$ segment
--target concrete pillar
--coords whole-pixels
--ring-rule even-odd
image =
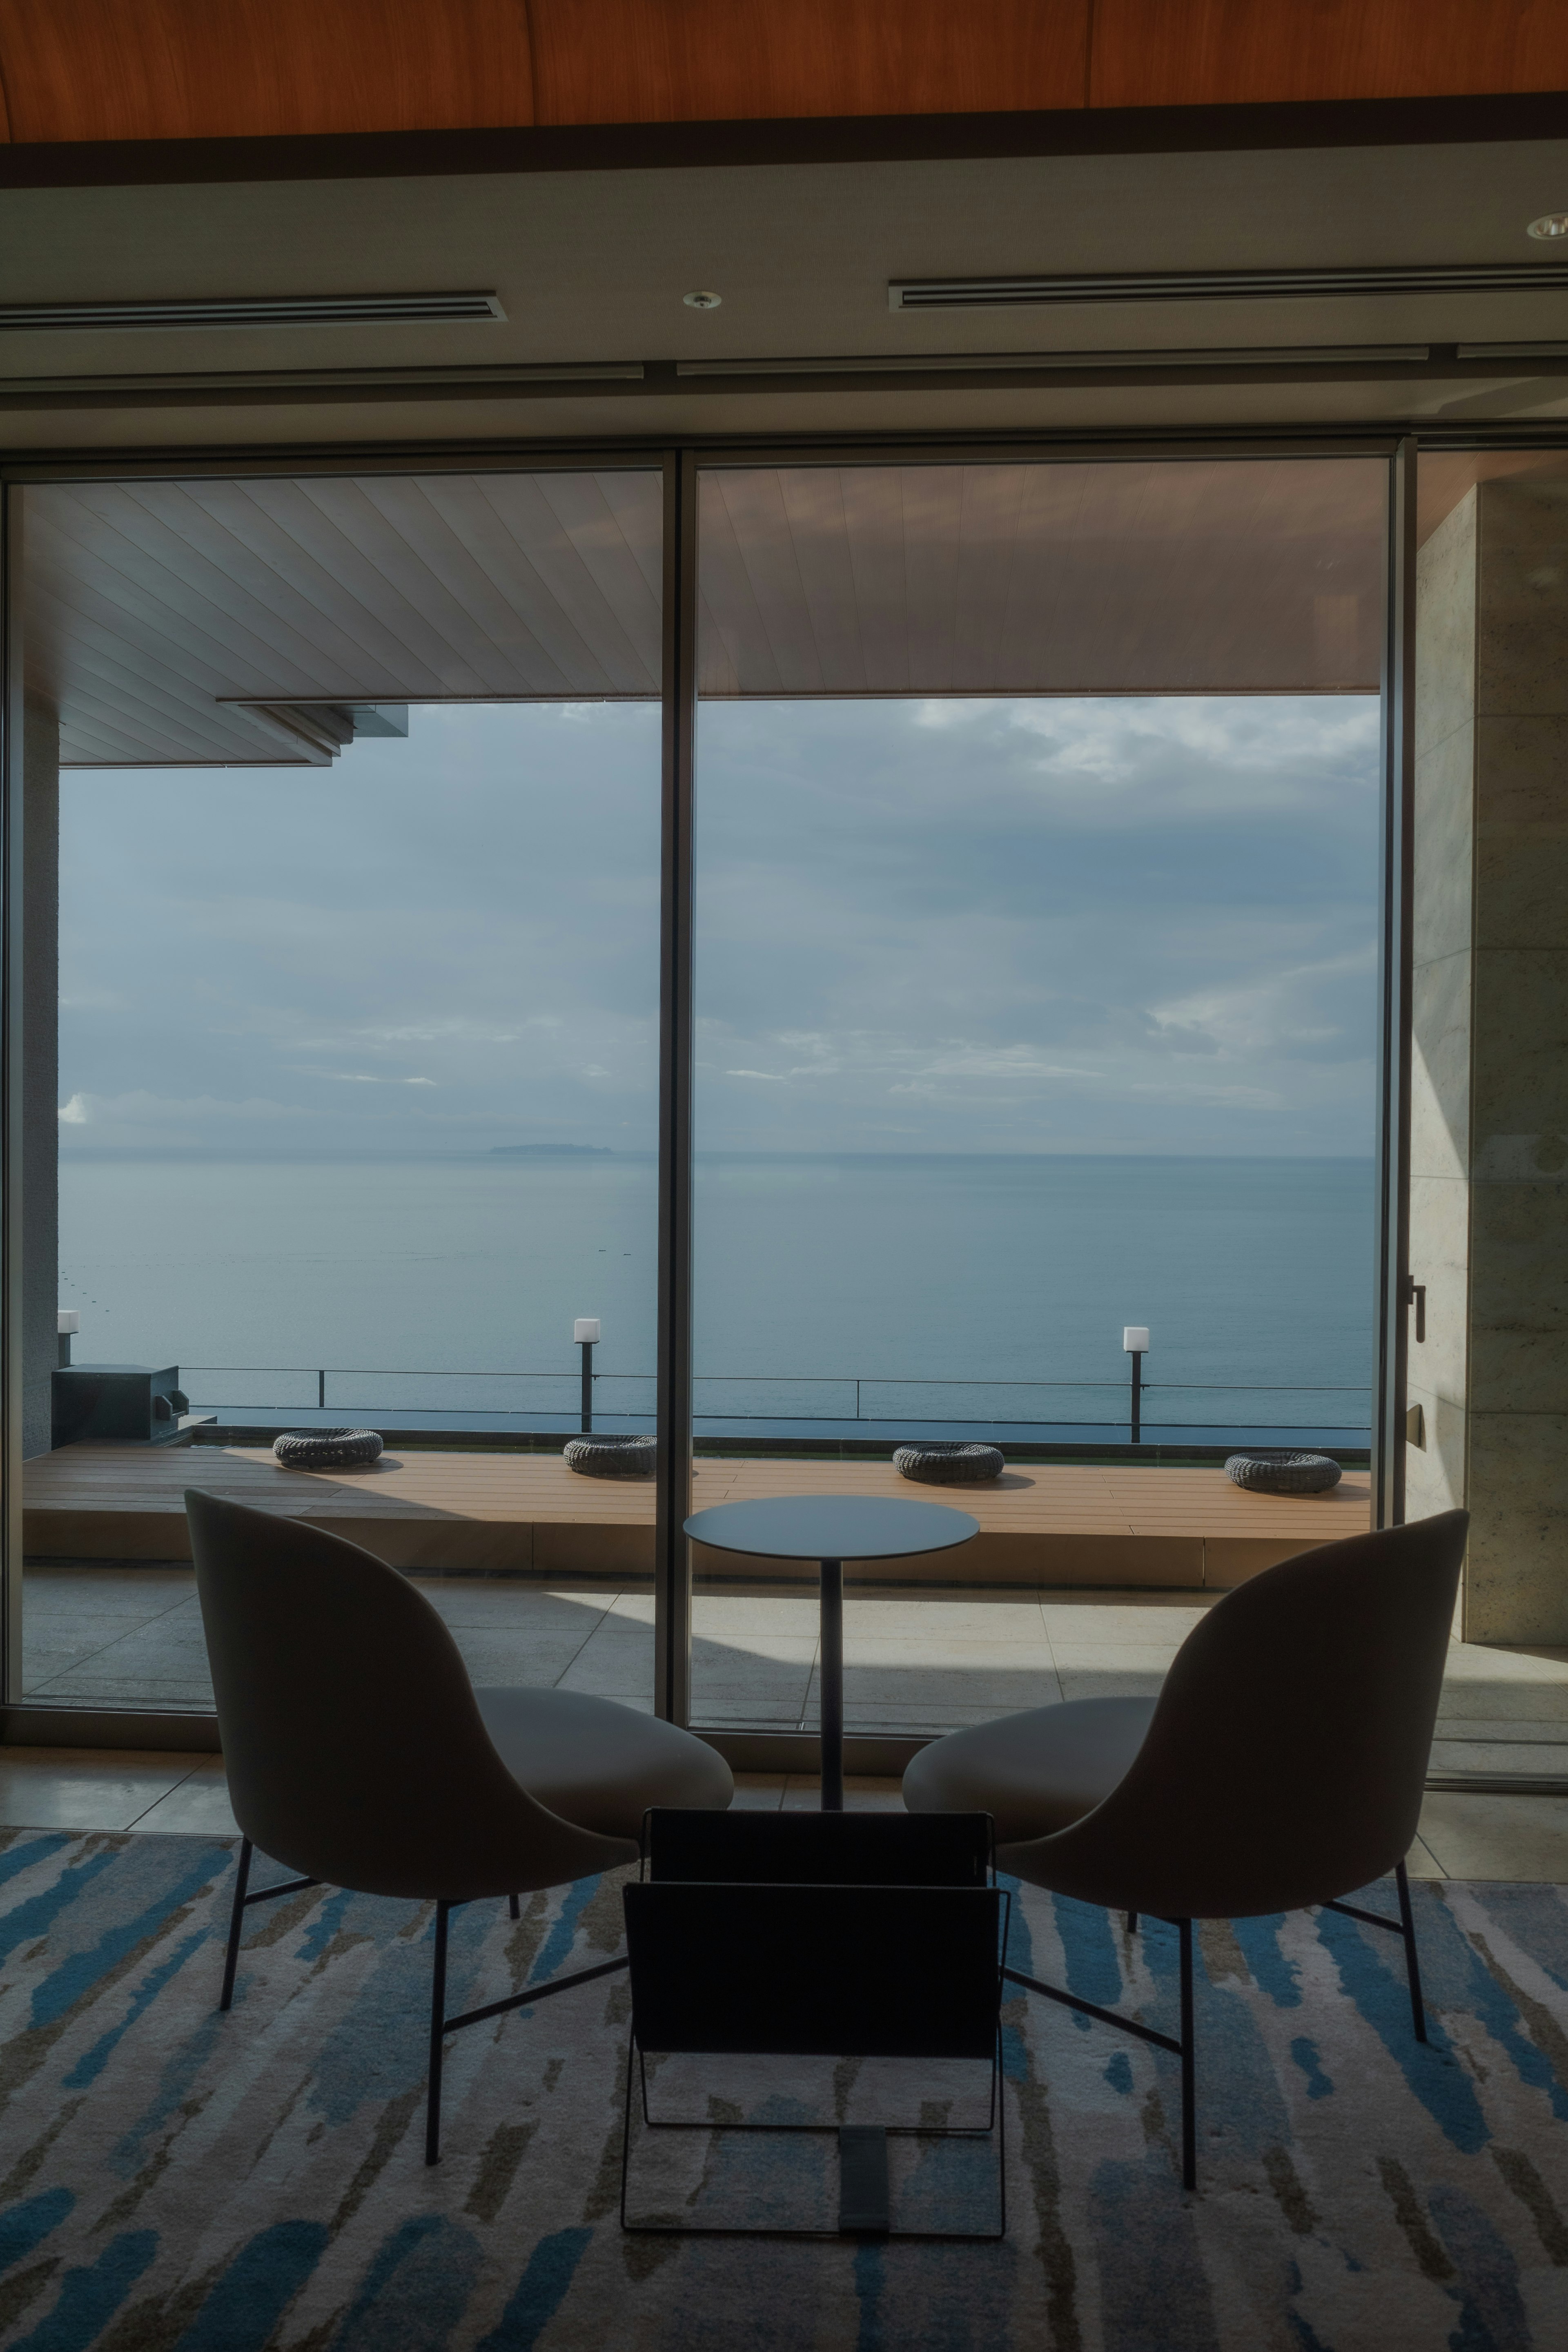
[[[1473,1516],[1462,1605],[1465,1638],[1484,1643],[1568,1643],[1568,461],[1561,478],[1484,482],[1472,488],[1429,537],[1418,562],[1411,1204],[1411,1277],[1426,1287],[1426,1341],[1409,1345],[1409,1398],[1422,1426],[1406,1445],[1407,1517],[1464,1503]]]
[[[24,713],[23,884],[24,996],[22,1052],[23,1139],[23,1453],[29,1457],[50,1449],[50,1376],[57,1360],[57,1097],[59,803],[57,713],[29,696]]]

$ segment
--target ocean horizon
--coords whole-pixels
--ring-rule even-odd
[[[744,1434],[945,1429],[1125,1433],[1124,1325],[1148,1325],[1146,1433],[1189,1431],[1195,1443],[1307,1435],[1364,1445],[1372,1351],[1373,1162],[1329,1156],[724,1150],[695,1155],[696,1405],[706,1428]],[[82,1314],[76,1360],[179,1362],[195,1409],[290,1412],[314,1410],[325,1369],[329,1412],[491,1426],[567,1427],[578,1403],[577,1316],[600,1317],[596,1412],[606,1427],[649,1425],[656,1303],[656,1160],[651,1151],[476,1147],[436,1154],[72,1150],[60,1162],[60,1302]]]

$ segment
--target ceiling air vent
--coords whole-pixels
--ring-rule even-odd
[[[492,292],[447,292],[442,293],[50,302],[29,304],[0,304],[0,331],[21,331],[187,330],[230,328],[486,322],[506,319],[498,296]]]
[[[1413,293],[1568,289],[1568,268],[1546,264],[1521,263],[1294,269],[1083,273],[891,282],[888,306],[897,311],[1012,308],[1069,303],[1308,299]]]
[[[990,354],[929,352],[915,355],[861,355],[840,358],[796,357],[677,362],[677,378],[941,373],[1076,371],[1089,373],[1131,369],[1230,369],[1425,362],[1431,355],[1427,343],[1343,346],[1278,346],[1249,348],[1148,348],[1117,351],[1050,351]],[[1564,346],[1530,346],[1531,350],[1568,349]],[[1460,346],[1460,357],[1471,347]]]

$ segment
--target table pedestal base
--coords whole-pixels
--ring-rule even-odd
[[[820,1565],[820,1637],[821,1809],[825,1811],[843,1811],[843,1564],[838,1559],[822,1559]]]

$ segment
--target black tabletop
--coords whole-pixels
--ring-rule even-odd
[[[721,1550],[789,1559],[872,1559],[937,1551],[963,1544],[978,1533],[978,1521],[965,1512],[925,1502],[838,1495],[802,1495],[721,1504],[695,1513],[684,1522],[686,1535]]]

